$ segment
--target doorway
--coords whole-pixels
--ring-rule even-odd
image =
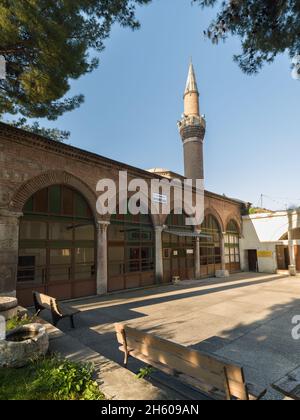
[[[288,246],[281,245],[277,245],[276,248],[277,264],[278,270],[288,270],[289,262],[290,261],[289,252]]]
[[[258,265],[257,250],[248,250],[248,255],[249,271],[252,272],[258,272]]]

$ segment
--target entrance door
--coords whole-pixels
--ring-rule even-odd
[[[276,245],[277,264],[278,270],[287,270],[289,265],[289,250],[287,246],[282,245],[278,245],[277,247]]]
[[[258,263],[257,254],[257,250],[248,250],[248,254],[249,270],[251,272],[258,272]]]

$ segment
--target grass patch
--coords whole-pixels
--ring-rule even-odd
[[[0,400],[104,400],[105,398],[98,388],[98,384],[93,379],[93,368],[90,364],[76,363],[60,359],[57,355],[40,359],[31,363],[26,367],[18,369],[12,369],[4,368],[0,369]]]

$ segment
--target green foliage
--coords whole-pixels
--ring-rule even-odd
[[[264,64],[273,62],[277,55],[286,51],[293,57],[300,53],[300,4],[299,0],[229,0],[225,1],[213,0],[193,0],[194,3],[199,3],[202,7],[213,6],[220,6],[220,10],[216,18],[205,33],[211,39],[214,44],[227,38],[229,34],[237,36],[241,39],[242,53],[234,57],[244,72],[250,74],[258,72]]]
[[[18,327],[20,327],[31,323],[35,323],[37,318],[29,316],[26,312],[26,314],[23,314],[19,313],[18,315],[7,321],[6,326],[6,328],[7,332],[12,330]]]
[[[139,379],[145,379],[151,376],[151,374],[153,374],[155,370],[153,367],[149,366],[140,369],[138,374],[135,376]]]
[[[29,124],[25,118],[20,118],[20,119],[16,121],[8,122],[9,124],[13,126],[38,135],[48,138],[48,139],[60,142],[64,142],[70,138],[70,132],[68,131],[64,131],[57,129],[48,129],[41,127],[39,123],[37,122],[32,123],[34,124]]]
[[[104,396],[99,390],[97,383],[93,379],[93,370],[92,366],[88,364],[76,363],[61,359],[56,356],[41,359],[33,362],[27,367],[20,369],[0,369],[0,400],[103,400]]]
[[[25,117],[34,118],[47,118],[53,121],[67,111],[71,111],[80,106],[84,100],[83,95],[65,98],[70,89],[70,80],[75,80],[92,71],[98,66],[98,59],[92,56],[92,52],[99,53],[104,49],[104,41],[109,37],[112,25],[118,23],[136,30],[140,26],[135,17],[135,11],[136,5],[148,4],[151,0],[29,0],[25,1],[15,0],[0,0],[0,55],[5,57],[7,65],[7,80],[0,80],[0,115],[6,113],[15,114],[19,113]]]
[[[274,211],[270,210],[264,208],[252,207],[249,210],[249,215],[259,214],[264,213],[271,213]]]

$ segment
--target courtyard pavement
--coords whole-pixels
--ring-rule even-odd
[[[187,346],[228,358],[244,367],[247,380],[267,387],[291,370],[300,365],[300,341],[292,339],[292,319],[294,315],[300,315],[300,277],[290,277],[286,275],[267,275],[248,273],[242,273],[223,280],[219,279],[211,279],[200,281],[188,281],[176,286],[172,285],[111,295],[104,297],[96,297],[71,303],[81,311],[76,321],[76,330],[70,330],[68,322],[64,321],[58,326],[65,332],[76,338],[84,344],[108,358],[121,364],[123,359],[122,355],[119,351],[114,332],[114,323],[121,322]],[[281,395],[270,389],[267,398],[282,399]],[[136,369],[133,363],[132,369]]]

